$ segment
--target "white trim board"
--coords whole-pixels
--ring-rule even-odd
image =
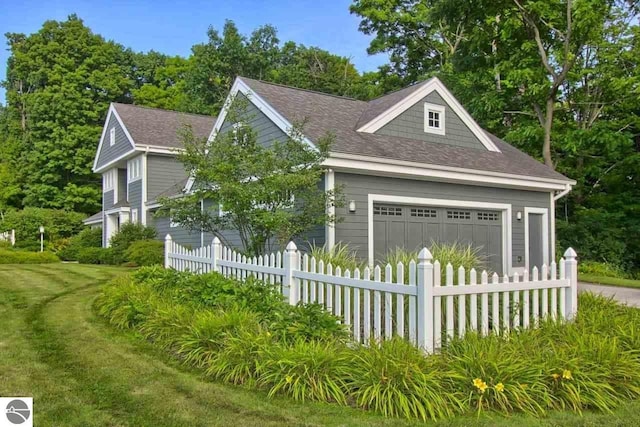
[[[98,173],[100,172],[110,165],[114,163],[114,161],[109,162],[109,163],[97,168],[97,162],[103,146],[107,133],[108,129],[108,125],[111,115],[115,117],[132,147],[132,150],[135,150],[135,145],[134,141],[116,110],[113,103],[111,103],[108,111],[103,129],[101,136],[92,168],[94,172]]]
[[[547,208],[525,207],[524,210],[524,226],[525,240],[524,244],[525,254],[525,269],[530,272],[532,267],[529,262],[530,257],[529,250],[529,214],[542,214],[542,235],[543,257],[543,263],[549,267],[549,211]],[[540,271],[541,266],[537,266]]]
[[[481,202],[477,201],[440,199],[387,195],[377,194],[368,194],[368,209],[367,230],[368,261],[370,266],[374,266],[374,242],[373,205],[378,202],[385,203],[408,205],[415,205],[479,209],[498,210],[502,212],[502,262],[503,268],[508,274],[512,274],[513,269],[512,262],[512,205],[508,204]]]
[[[445,86],[437,77],[433,77],[418,88],[409,95],[380,114],[358,129],[359,132],[374,133],[414,105],[421,101],[424,97],[435,91],[440,95],[445,102],[460,118],[469,129],[485,147],[488,151],[501,152],[484,131],[475,121]]]
[[[279,128],[288,136],[294,126],[267,102],[250,88],[240,77],[237,77],[226,99],[220,114],[217,118],[213,128],[207,140],[211,142],[220,130],[226,118],[228,110],[236,95],[239,93],[243,94],[254,106],[264,114]],[[190,192],[195,181],[190,177],[185,187],[185,192]],[[318,150],[313,143],[305,136],[302,141],[315,150]]]
[[[325,225],[325,246],[327,250],[331,250],[335,245],[335,221],[334,223]],[[325,173],[325,192],[331,191],[335,190],[335,174],[332,169],[328,169]],[[335,216],[335,205],[327,206],[327,214]]]
[[[530,189],[541,191],[564,190],[571,187],[576,182],[509,174],[435,165],[428,165],[419,163],[339,153],[331,153],[331,156],[323,164],[338,171],[352,172],[375,176],[388,176],[412,179],[438,180],[447,182],[466,183],[475,185]]]

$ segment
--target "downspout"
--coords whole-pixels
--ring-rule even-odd
[[[142,225],[147,225],[147,205],[146,207],[147,199],[147,189],[148,185],[147,178],[148,180],[147,167],[147,158],[149,150],[149,147],[147,146],[142,158],[142,176],[141,191],[142,195],[141,199],[141,218],[139,219]]]

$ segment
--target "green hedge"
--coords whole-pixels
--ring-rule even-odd
[[[125,253],[126,260],[131,263],[139,266],[164,265],[164,243],[156,240],[141,240],[132,243]]]
[[[53,263],[61,261],[56,255],[50,252],[32,252],[20,250],[0,249],[0,264],[30,264]]]
[[[135,330],[187,364],[202,370],[211,379],[263,389],[270,395],[282,394],[297,400],[312,400],[347,405],[380,412],[388,416],[425,419],[441,419],[460,414],[478,414],[495,411],[507,414],[524,413],[542,416],[552,410],[582,411],[587,409],[608,412],[624,401],[640,398],[640,310],[620,306],[609,300],[589,294],[581,294],[578,316],[573,322],[542,321],[538,329],[522,331],[515,330],[503,336],[482,337],[470,332],[462,339],[455,339],[438,353],[427,355],[404,340],[395,339],[366,347],[349,343],[344,328],[318,305],[289,307],[275,288],[252,280],[243,283],[214,274],[197,275],[154,267],[141,269],[132,275],[120,277],[106,287],[96,301],[97,311],[117,327]]]
[[[100,248],[102,245],[102,228],[85,228],[78,234],[70,238],[62,248],[60,248],[57,254],[61,259],[68,261],[74,261],[78,260],[79,252],[85,248]]]
[[[22,210],[10,211],[6,212],[2,220],[0,220],[0,230],[8,230],[15,229],[16,235],[16,245],[25,248],[29,247],[35,249],[35,244],[39,250],[39,242],[40,236],[39,229],[40,225],[45,227],[45,241],[52,242],[62,238],[70,238],[82,230],[84,226],[82,222],[86,217],[84,214],[70,211],[27,207]]]

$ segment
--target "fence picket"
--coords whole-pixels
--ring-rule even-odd
[[[513,299],[513,305],[512,303],[513,311],[513,328],[516,329],[520,327],[520,322],[521,318],[520,314],[521,310],[520,301],[520,291],[515,291],[512,293]],[[519,283],[519,276],[517,272],[513,276],[513,283]]]
[[[357,343],[361,343],[361,327],[360,290],[359,288],[353,288],[353,332],[354,338]],[[354,272],[354,279],[360,280],[360,271],[357,267]]]
[[[500,293],[495,291],[492,295],[492,329],[495,335],[500,334]],[[497,273],[492,274],[492,284],[496,285],[499,284],[499,277]]]
[[[390,339],[393,335],[392,324],[393,317],[392,308],[392,295],[389,291],[384,293],[385,298],[384,329],[384,334],[386,339]],[[385,282],[390,284],[393,283],[393,279],[392,268],[390,264],[387,264],[385,268]]]
[[[448,340],[454,337],[454,296],[446,296],[446,332]],[[446,287],[453,287],[453,267],[449,262],[446,267]]]
[[[310,302],[312,303],[316,303],[318,302],[317,297],[317,282],[315,281],[311,281],[310,284]],[[315,256],[311,258],[310,272],[312,273],[316,273],[316,261]]]
[[[470,326],[472,331],[478,331],[478,315],[477,298],[477,294],[473,294],[469,296],[470,302],[470,312],[469,310],[470,317],[469,322],[470,320]],[[473,267],[470,272],[469,284],[473,286],[477,286],[477,272]]]
[[[528,328],[530,324],[530,292],[526,289],[523,293],[522,316],[522,324],[523,328]],[[528,271],[525,270],[523,276],[523,282],[528,282],[529,278]]]
[[[502,293],[503,297],[503,325],[502,330],[506,332],[510,330],[511,323],[510,302],[510,292],[508,291],[509,279],[508,275],[505,274],[503,278],[503,282],[502,282],[505,287],[505,291]]]
[[[489,306],[488,293],[481,293],[481,324],[480,322],[481,334],[484,336],[488,335],[489,329]],[[486,286],[488,283],[488,275],[485,269],[481,274],[481,286]]]
[[[379,290],[374,290],[374,320],[373,324],[374,332],[374,337],[377,342],[379,342],[381,338],[382,334],[381,313],[381,294]],[[381,281],[381,269],[379,265],[374,268],[374,281],[379,282]]]
[[[559,306],[560,310],[560,314],[562,318],[566,318],[566,292],[565,288],[560,288],[560,301]],[[564,258],[560,258],[559,273],[561,280],[566,279],[566,262]]]
[[[433,327],[434,329],[434,348],[438,348],[441,347],[442,341],[442,300],[440,296],[435,296],[434,299]],[[434,288],[438,288],[442,285],[441,274],[441,266],[440,262],[436,260],[433,264],[434,284]]]
[[[325,301],[324,292],[324,283],[318,281],[316,284],[317,286],[317,303],[321,305],[324,305]],[[318,263],[318,274],[323,275],[324,273],[324,263],[321,259]]]
[[[309,302],[309,281],[305,279],[306,280],[302,280],[302,300],[304,304],[308,304]],[[302,271],[309,271],[309,255],[305,253],[302,259]]]
[[[558,307],[558,290],[554,287],[551,291],[551,315],[554,320],[557,319]],[[557,274],[557,266],[555,261],[552,261],[550,268],[550,280],[556,280]]]
[[[363,289],[363,300],[364,306],[363,310],[364,336],[364,341],[366,345],[370,342],[371,334],[371,291],[368,289]],[[368,281],[370,276],[370,271],[368,266],[364,270],[364,281]]]
[[[334,315],[339,316],[341,316],[342,312],[342,299],[341,290],[342,290],[340,285],[335,285],[334,292],[335,290],[334,298],[335,302],[334,309]],[[342,276],[342,272],[340,267],[338,266],[335,271],[335,275],[336,277],[340,277]]]
[[[351,325],[351,296],[352,288],[344,286],[343,290],[344,294],[343,315],[343,320],[346,325]],[[344,277],[351,278],[351,273],[349,269],[347,269],[344,274]]]
[[[410,294],[409,299],[409,317],[408,321],[409,333],[409,338],[412,343],[416,345],[417,335],[417,324],[416,326],[417,318],[416,301],[416,297]],[[416,264],[415,260],[411,260],[409,264],[409,276],[408,280],[409,286],[414,287],[414,291],[415,293],[417,271]]]
[[[458,295],[458,336],[460,337],[464,336],[466,329],[466,295]],[[466,276],[464,267],[460,266],[458,270],[458,286],[465,286]]]
[[[548,316],[549,311],[548,307],[549,303],[548,298],[549,297],[547,289],[543,289],[542,292],[542,312],[541,314],[544,319]],[[545,271],[546,267],[546,266],[543,265],[543,271]],[[543,276],[542,280],[546,280]],[[544,276],[544,272],[543,275]]]
[[[396,294],[396,334],[401,337],[405,337],[404,330],[404,295],[400,294]],[[404,266],[402,262],[399,262],[396,267],[396,283],[400,285],[404,285]]]
[[[332,313],[333,311],[334,300],[333,289],[333,284],[329,282],[324,282],[325,290],[325,306],[328,312]],[[333,272],[333,266],[330,262],[326,267],[326,275],[330,277],[334,275]]]

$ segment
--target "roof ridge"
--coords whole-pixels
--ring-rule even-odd
[[[164,109],[156,107],[151,107],[142,105],[134,104],[130,104],[118,102],[111,102],[115,105],[120,105],[128,107],[132,107],[136,108],[152,110],[165,112],[192,116],[204,118],[208,118],[215,119],[217,116],[206,115],[202,114],[184,112],[175,110]]]
[[[311,93],[341,99],[360,102],[367,103],[367,101],[363,101],[352,97],[342,96],[344,95],[338,95],[322,92],[315,90],[307,89],[268,81],[241,76],[237,77],[244,80],[250,80],[270,85],[275,86]]]
[[[435,77],[431,77],[431,78],[424,80],[419,81],[409,85],[403,87],[381,95],[366,102],[372,102],[388,96],[403,90],[410,88],[416,87],[433,79]]]

